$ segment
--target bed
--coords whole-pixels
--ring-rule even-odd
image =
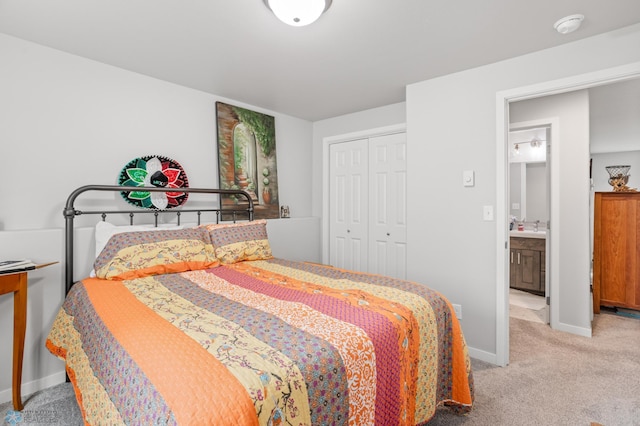
[[[75,209],[75,198],[88,191],[123,191],[119,186],[87,186],[72,192],[65,207],[67,296],[45,341],[49,351],[63,360],[86,424],[301,425],[386,425],[427,423],[443,404],[463,415],[472,408],[474,392],[472,372],[464,336],[450,304],[441,294],[421,284],[335,268],[331,266],[273,258],[264,220],[253,220],[253,202],[245,192],[238,211],[218,211],[215,222],[173,229],[136,229],[112,234],[94,261],[95,276],[76,282],[73,276],[74,216],[99,213]],[[220,194],[228,191],[190,188],[186,191]],[[232,221],[217,220],[226,216]]]

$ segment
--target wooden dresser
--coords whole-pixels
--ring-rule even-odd
[[[640,309],[640,192],[596,192],[594,203],[594,234],[593,297],[594,313],[600,313],[600,306],[618,307],[634,309]]]

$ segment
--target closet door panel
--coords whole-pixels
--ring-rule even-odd
[[[369,224],[370,252],[377,254],[369,258],[369,268],[370,272],[406,279],[406,137],[404,133],[400,133],[369,138],[369,195],[370,203]]]
[[[367,266],[368,234],[368,192],[367,188],[368,172],[368,139],[362,139],[336,144],[332,144],[329,149],[330,161],[330,203],[329,210],[330,230],[329,234],[330,254],[330,263],[336,267],[350,269],[358,271],[366,271]]]

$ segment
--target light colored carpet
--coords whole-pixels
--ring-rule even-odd
[[[83,425],[81,414],[75,398],[73,388],[70,383],[62,383],[29,396],[23,397],[24,410],[21,412],[13,411],[11,402],[0,405],[0,418],[5,422],[1,425],[32,426],[51,425],[70,426]]]
[[[503,368],[473,360],[476,395],[474,409],[465,417],[458,417],[441,408],[430,425],[590,425],[593,421],[606,426],[640,426],[640,320],[601,313],[593,321],[593,338],[587,338],[553,330],[544,324],[510,318],[510,365]]]
[[[472,359],[476,391],[474,409],[467,416],[458,416],[441,407],[429,425],[557,425],[588,426],[595,422],[605,426],[640,426],[640,320],[604,314],[595,317],[592,339],[552,330],[546,325],[514,318],[510,318],[510,365],[503,368]],[[8,403],[0,405],[0,414],[6,423],[22,426],[49,425],[81,425],[82,421],[70,384],[66,383],[45,390],[26,398],[21,423],[7,423],[8,416],[15,414]]]

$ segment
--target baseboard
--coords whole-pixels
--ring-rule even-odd
[[[476,359],[496,365],[498,365],[497,358],[497,354],[491,353],[470,347],[468,347],[468,352],[470,357]]]
[[[32,394],[36,392],[61,383],[66,380],[66,375],[64,371],[36,380],[22,384],[21,394],[24,402],[24,397]],[[8,402],[12,400],[12,389],[11,388],[0,391],[0,403]]]
[[[592,337],[592,332],[591,328],[580,327],[564,323],[559,323],[553,328],[556,330],[565,332],[585,337]]]
[[[472,347],[468,347],[469,356],[476,359],[490,363],[495,365],[499,365],[496,354],[477,349]],[[592,337],[592,330],[589,328],[578,327],[576,326],[564,323],[559,323],[555,329],[556,330],[566,332],[577,335],[585,337]]]

